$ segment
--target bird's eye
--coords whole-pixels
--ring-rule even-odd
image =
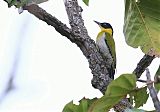
[[[107,26],[107,23],[104,23],[104,26]]]

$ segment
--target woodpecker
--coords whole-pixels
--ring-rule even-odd
[[[116,66],[116,56],[115,43],[113,37],[113,30],[112,26],[108,23],[104,22],[102,23],[95,21],[94,22],[98,24],[101,30],[98,34],[96,39],[96,43],[98,47],[100,52],[102,53],[103,57],[107,60],[109,67],[109,77],[113,79],[114,79],[114,77]]]

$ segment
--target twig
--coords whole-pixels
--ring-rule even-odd
[[[8,82],[3,92],[1,93],[0,98],[0,103],[4,100],[9,93],[15,88],[15,86],[13,82],[14,78],[14,75],[11,75],[8,80]]]
[[[157,95],[155,88],[153,87],[153,83],[149,83],[152,82],[151,79],[150,73],[148,68],[146,68],[146,72],[147,82],[147,86],[149,90],[150,94],[151,97],[154,104],[154,106],[157,112],[160,112],[160,103],[158,98]]]
[[[138,79],[137,81],[144,83],[147,83],[147,81],[145,80]]]
[[[137,65],[136,69],[132,72],[138,77],[136,78],[140,78],[141,75],[145,70],[151,63],[155,57],[155,56],[144,55],[143,57]]]

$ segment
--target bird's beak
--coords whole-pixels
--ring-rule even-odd
[[[94,20],[94,22],[98,24],[100,26],[101,26],[100,23],[100,22]]]

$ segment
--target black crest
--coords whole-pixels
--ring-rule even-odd
[[[111,25],[108,23],[104,22],[99,24],[104,28],[109,28],[113,29]]]

